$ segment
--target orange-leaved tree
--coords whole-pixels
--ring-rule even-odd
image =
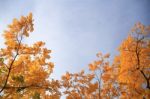
[[[51,51],[44,47],[45,43],[41,41],[37,42],[32,45],[25,44],[23,40],[24,38],[29,37],[30,32],[34,31],[33,30],[33,23],[32,14],[30,13],[27,17],[22,16],[19,20],[15,19],[14,19],[12,24],[8,25],[8,29],[6,31],[5,30],[3,35],[5,40],[5,48],[1,48],[0,51],[0,97],[3,99],[30,99],[30,98],[34,99],[38,99],[42,98],[51,99],[54,97],[56,99],[60,97],[60,94],[58,89],[60,86],[58,81],[56,80],[50,80],[50,76],[53,70],[54,65],[53,63],[49,61]]]
[[[51,51],[44,47],[45,43],[41,41],[35,43],[31,45],[25,43],[23,39],[29,37],[29,33],[33,31],[33,23],[32,14],[30,13],[27,17],[22,16],[19,20],[14,19],[12,24],[9,25],[7,30],[3,34],[5,41],[5,48],[0,48],[0,99],[41,99],[39,98],[46,99],[59,99],[62,93],[68,99],[111,99],[115,98],[128,99],[132,98],[135,99],[139,98],[140,99],[149,99],[150,95],[150,26],[145,26],[141,23],[137,23],[133,28],[127,39],[125,39],[119,48],[119,55],[115,57],[112,63],[108,60],[110,54],[103,55],[102,53],[98,53],[97,56],[98,60],[96,60],[89,64],[89,69],[88,73],[85,73],[84,70],[76,73],[72,73],[66,72],[62,77],[61,81],[55,80],[50,77],[51,73],[53,72],[54,64],[50,60],[50,55]],[[62,88],[61,92],[58,90]]]
[[[63,83],[62,83],[65,89],[64,94],[68,96],[66,97],[69,99],[85,99],[83,98],[90,99],[104,99],[102,98],[111,99],[115,98],[128,99],[132,98],[135,99],[149,99],[150,95],[150,26],[145,26],[141,23],[137,23],[133,28],[131,32],[128,36],[119,47],[119,55],[115,57],[111,65],[108,60],[109,56],[109,54],[103,55],[100,53],[97,54],[98,60],[94,61],[90,64],[89,65],[89,69],[90,71],[86,75],[83,71],[79,73],[71,73],[67,72],[62,78]],[[90,80],[85,80],[91,75],[92,75]],[[92,87],[89,86],[92,85]]]
[[[93,99],[95,97],[96,99],[96,95],[95,93],[98,87],[98,83],[92,82],[92,81],[94,77],[94,75],[92,74],[86,74],[83,69],[81,72],[76,73],[72,73],[66,72],[66,74],[62,76],[62,85],[64,89],[63,94],[67,96],[65,97],[68,99]]]
[[[92,73],[92,74],[96,75],[94,77],[96,83],[98,83],[98,88],[96,89],[96,93],[97,99],[103,99],[101,98],[111,99],[117,97],[118,97],[119,93],[118,92],[118,83],[116,81],[118,68],[117,70],[116,67],[113,65],[111,65],[108,59],[110,55],[111,54],[106,54],[104,55],[100,52],[97,54],[98,60],[93,61],[90,65],[89,63],[89,69]]]
[[[127,39],[124,40],[119,49],[120,55],[119,53],[118,59],[119,57],[119,64],[121,65],[118,65],[119,71],[118,76],[118,82],[120,83],[121,93],[121,97],[126,98],[131,98],[129,97],[136,98],[137,98],[137,95],[140,98],[146,98],[150,97],[150,26],[144,26],[143,24],[139,23],[137,23],[133,28],[131,31],[131,32],[127,38]]]
[[[85,73],[83,69],[80,73],[71,73],[67,72],[66,74],[62,76],[62,85],[64,88],[64,94],[67,95],[67,99],[100,99],[104,98],[109,99],[113,98],[118,97],[119,93],[117,80],[116,79],[117,73],[117,69],[113,66],[110,65],[108,60],[107,59],[109,58],[109,54],[103,55],[101,54],[103,53],[98,53],[97,55],[98,59],[89,64],[89,69],[88,73]]]

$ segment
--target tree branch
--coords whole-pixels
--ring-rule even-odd
[[[145,79],[147,84],[147,88],[150,89],[150,84],[149,79],[146,75],[143,70],[140,70],[140,56],[139,57],[140,52],[138,50],[139,42],[141,42],[144,38],[143,36],[142,38],[138,40],[138,38],[137,38],[136,51],[135,51],[137,59],[137,65],[136,69],[141,71],[139,72],[142,74]]]
[[[0,93],[4,90],[7,84],[9,77],[12,67],[12,66],[16,59],[18,55],[19,49],[21,44],[22,38],[23,40],[23,35],[21,35],[21,38],[19,42],[18,40],[18,47],[16,51],[16,54],[9,67],[8,73],[6,79],[5,83],[4,84],[4,85],[0,91]]]

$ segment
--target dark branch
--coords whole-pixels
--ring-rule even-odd
[[[7,84],[9,78],[9,74],[10,75],[13,64],[15,61],[18,55],[19,50],[20,48],[21,42],[23,38],[23,35],[21,35],[21,38],[19,42],[18,40],[18,47],[16,51],[16,54],[9,67],[8,72],[5,83],[4,84],[4,85],[0,91],[0,93],[4,90]]]

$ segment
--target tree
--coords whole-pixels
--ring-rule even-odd
[[[117,73],[118,69],[113,65],[111,65],[108,59],[110,55],[111,54],[106,54],[104,55],[100,52],[97,54],[98,60],[95,61],[90,64],[89,65],[89,69],[92,73],[92,74],[96,75],[94,77],[96,83],[98,83],[98,87],[96,91],[97,95],[97,99],[103,99],[101,98],[111,99],[117,97],[119,93],[118,92],[118,83],[116,81]]]
[[[142,98],[142,97],[146,98],[150,97],[150,59],[150,26],[144,26],[143,24],[139,23],[137,23],[133,28],[127,39],[124,40],[119,49],[120,55],[118,56],[119,58],[120,63],[119,72],[119,76],[118,81],[120,82],[122,90],[122,92],[121,96],[125,98],[134,97],[132,98],[137,98],[137,96]]]
[[[98,60],[94,61],[93,62],[89,64],[89,70],[90,70],[88,75],[83,72],[79,73],[74,73],[74,74],[67,72],[63,78],[62,77],[63,83],[64,88],[65,86],[65,92],[63,92],[69,96],[66,97],[70,97],[67,99],[82,99],[87,98],[100,99],[104,98],[109,99],[115,98],[128,99],[132,98],[135,99],[139,98],[140,99],[148,99],[150,96],[150,44],[150,26],[145,26],[141,23],[137,23],[133,28],[131,32],[128,36],[119,47],[119,55],[116,56],[112,64],[106,59],[109,58],[109,54],[103,55],[100,53],[97,54]],[[90,75],[94,75],[93,76],[89,81],[87,80],[86,82],[86,78]],[[88,91],[86,90],[92,90],[91,93],[87,93]],[[95,86],[89,87],[87,87],[93,84]],[[85,90],[80,90],[83,89]]]
[[[115,98],[128,99],[132,98],[135,99],[149,99],[150,95],[150,26],[145,26],[140,23],[135,24],[127,38],[123,41],[119,48],[119,55],[115,56],[113,61],[110,62],[108,58],[111,55],[107,54],[103,55],[102,53],[98,53],[97,56],[98,59],[90,63],[88,67],[89,71],[85,74],[85,70],[75,73],[66,72],[62,77],[60,81],[52,79],[50,76],[53,71],[54,65],[50,60],[50,55],[51,51],[44,47],[45,43],[41,41],[35,43],[30,45],[24,43],[24,38],[29,37],[29,33],[33,31],[33,23],[32,14],[30,13],[27,17],[21,16],[20,20],[14,19],[12,24],[8,25],[8,29],[3,34],[5,41],[5,48],[0,48],[0,99],[46,99],[60,99],[61,95],[65,95],[67,99],[111,99]]]
[[[67,72],[66,74],[62,76],[62,85],[64,88],[64,94],[67,95],[67,99],[101,99],[103,98],[110,99],[118,96],[117,84],[116,80],[115,76],[116,77],[117,70],[112,66],[110,65],[108,60],[106,59],[109,58],[109,54],[103,55],[100,53],[97,54],[98,59],[89,64],[89,71],[87,74],[82,70],[81,72],[77,73],[71,73]]]
[[[96,88],[97,90],[98,84],[94,82],[92,82],[92,81],[94,77],[94,75],[90,74],[84,74],[86,73],[82,70],[81,72],[77,73],[72,73],[66,72],[66,74],[62,76],[62,85],[64,89],[64,91],[63,92],[67,99],[90,99],[96,97],[95,92]]]
[[[58,89],[60,86],[58,80],[50,80],[50,75],[53,71],[54,64],[53,63],[49,61],[50,57],[51,50],[49,50],[46,48],[44,48],[45,43],[41,41],[37,42],[32,45],[24,44],[23,39],[27,37],[29,37],[30,32],[34,31],[33,30],[33,23],[32,14],[30,13],[29,15],[25,17],[23,16],[19,19],[21,20],[14,19],[12,24],[8,25],[8,29],[6,31],[5,30],[3,35],[5,40],[5,48],[1,48],[0,51],[0,94],[2,99],[7,99],[5,98],[12,99],[17,99],[21,97],[23,99],[30,99],[28,98],[36,99],[45,98],[52,99],[53,97],[57,98],[61,97]]]

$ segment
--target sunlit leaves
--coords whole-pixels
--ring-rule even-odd
[[[12,80],[14,80],[20,83],[24,83],[24,77],[22,75],[18,75],[16,76],[12,76]]]
[[[130,93],[133,97],[139,95],[137,96],[142,96],[143,92],[144,92],[145,88],[143,85],[149,86],[150,80],[149,76],[150,72],[149,67],[150,69],[150,54],[149,56],[150,51],[149,42],[150,40],[148,36],[150,32],[148,29],[150,26],[144,26],[143,24],[139,23],[137,23],[133,28],[131,32],[132,32],[122,43],[119,49],[120,53],[119,57],[121,57],[117,60],[119,60],[120,65],[118,65],[120,69],[119,70],[119,79],[118,79],[120,83],[122,83],[124,84],[120,87],[128,88],[128,91],[126,91],[126,94],[121,94],[124,96]]]
[[[3,36],[5,40],[5,48],[0,48],[0,89],[4,88],[2,95],[0,98],[9,99],[60,99],[61,95],[65,95],[67,99],[112,99],[116,98],[127,99],[134,98],[132,99],[137,99],[137,97],[140,99],[148,99],[150,96],[149,88],[150,90],[150,50],[150,26],[146,26],[140,23],[135,24],[127,38],[123,41],[119,48],[119,55],[115,56],[114,60],[112,61],[109,60],[110,54],[103,54],[100,52],[96,54],[97,59],[91,62],[87,67],[89,71],[85,70],[81,70],[80,72],[74,73],[67,72],[62,76],[61,80],[56,80],[51,78],[51,73],[53,72],[54,64],[50,61],[51,57],[51,50],[45,48],[45,43],[41,41],[36,42],[33,44],[25,44],[23,41],[24,38],[29,37],[30,33],[34,30],[33,25],[32,12],[27,16],[22,16],[19,20],[14,18],[12,24],[8,25],[8,29],[4,31]],[[62,87],[61,92],[59,91]]]
[[[42,99],[40,97],[40,93],[36,92],[35,92],[32,98],[33,99]]]
[[[97,84],[90,82],[93,80],[94,76],[93,74],[84,74],[86,73],[82,70],[81,72],[72,74],[73,73],[66,72],[66,74],[62,76],[62,84],[65,89],[65,91],[63,93],[68,96],[65,98],[69,99],[73,99],[71,98],[75,97],[79,99],[83,99],[81,98],[84,97],[88,99],[89,98],[88,95],[91,97],[92,97],[94,93],[93,93],[97,88]]]
[[[34,99],[38,99],[46,97],[60,97],[59,89],[57,89],[61,86],[59,85],[59,81],[52,80],[52,82],[49,78],[50,76],[53,71],[54,65],[53,63],[49,61],[50,57],[51,50],[48,49],[44,47],[45,43],[41,41],[35,43],[30,45],[24,43],[23,40],[24,38],[29,36],[30,32],[34,31],[33,30],[33,24],[32,13],[31,13],[27,16],[23,16],[18,20],[19,19],[14,19],[12,23],[13,24],[8,25],[8,29],[4,32],[3,36],[4,36],[6,48],[0,49],[0,57],[1,55],[0,62],[0,89],[4,88],[3,92],[2,97],[7,98],[16,99],[20,98],[25,99],[33,98]],[[46,94],[47,89],[52,89],[50,90],[52,91],[49,90],[49,94]],[[37,90],[39,91],[34,91]]]
[[[89,69],[92,71],[94,71],[98,68],[97,65],[91,64],[89,64]]]
[[[110,55],[108,54],[103,55],[103,54],[99,52],[97,55],[97,57],[98,59],[94,61],[89,64],[89,74],[84,72],[84,70],[78,73],[72,73],[66,72],[66,74],[62,76],[62,83],[65,90],[63,93],[68,96],[66,97],[69,99],[73,99],[73,97],[75,97],[79,99],[85,98],[88,99],[95,99],[93,98],[100,99],[102,97],[108,98],[115,97],[118,95],[118,92],[116,88],[115,79],[116,79],[114,74],[113,73],[117,71],[111,67],[107,59],[108,59]],[[109,94],[110,92],[110,96]]]
[[[124,98],[122,99],[131,98],[137,98],[137,95],[140,99],[142,98],[146,98],[150,96],[149,92],[150,70],[150,43],[149,38],[150,28],[149,26],[145,26],[141,23],[137,23],[133,28],[131,32],[128,36],[119,47],[119,55],[115,56],[114,60],[112,64],[107,60],[110,56],[110,54],[106,54],[104,55],[100,52],[95,55],[99,58],[98,59],[90,63],[88,67],[89,67],[90,73],[93,74],[91,79],[90,79],[88,85],[85,81],[86,77],[82,77],[80,73],[73,73],[73,74],[68,72],[62,77],[63,83],[63,85],[66,89],[64,93],[68,95],[67,98],[69,99],[74,97],[81,98],[85,97],[88,99],[89,97],[92,98],[104,98],[108,99],[117,98]],[[80,77],[84,78],[81,81],[81,78],[79,80],[79,76]],[[80,85],[84,84],[84,87]],[[85,90],[80,90],[83,88]],[[88,76],[90,75],[85,75]]]

